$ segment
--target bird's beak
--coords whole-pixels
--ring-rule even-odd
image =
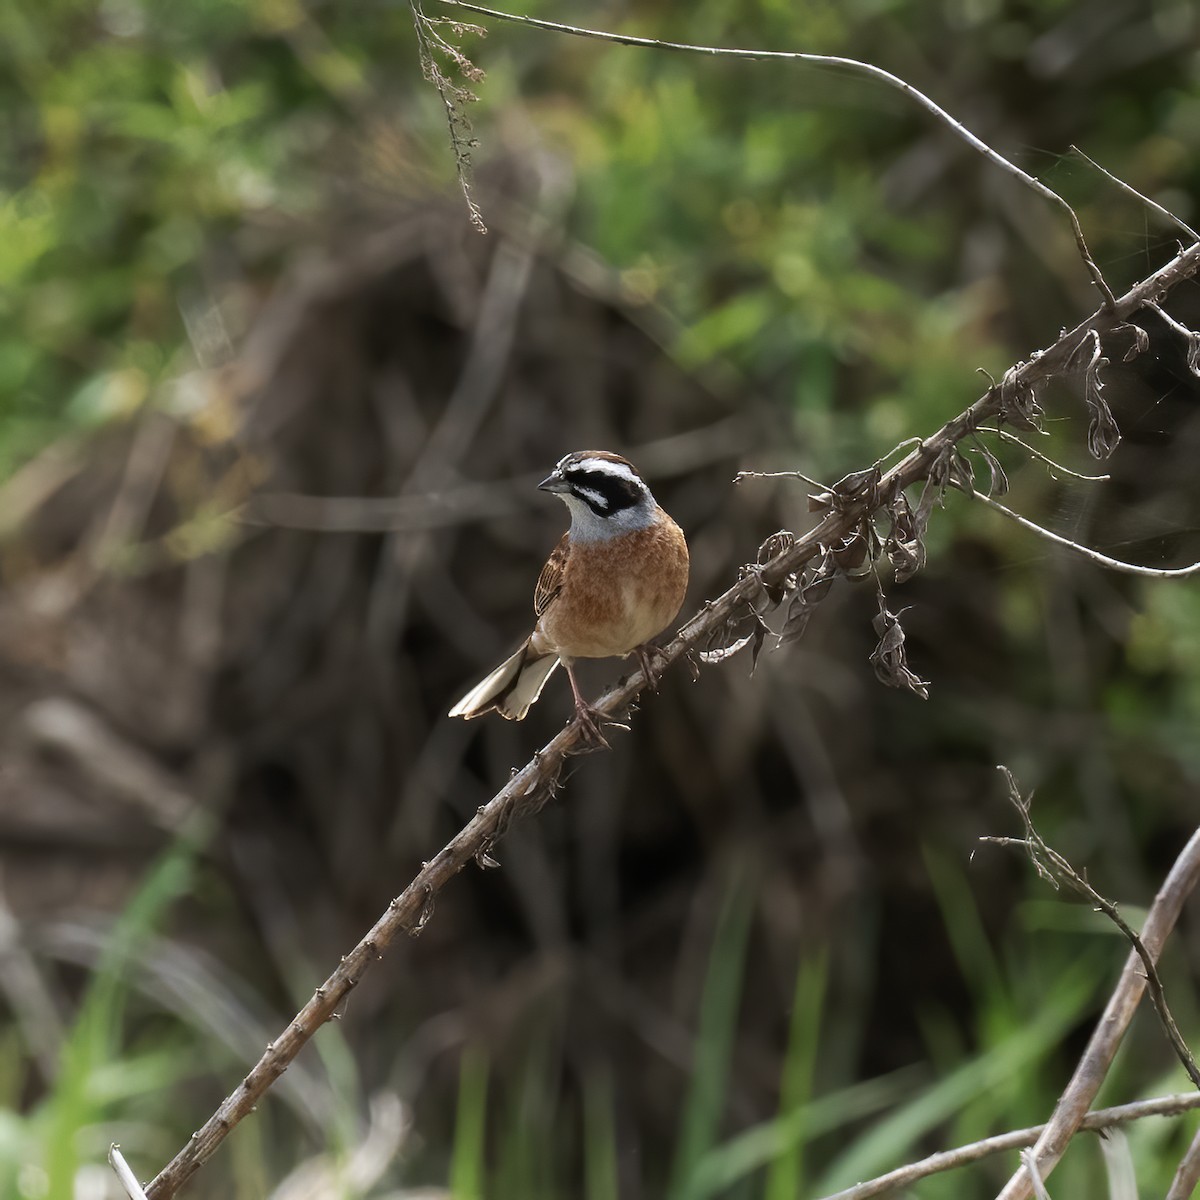
[[[545,479],[537,485],[538,489],[554,493],[565,493],[570,491],[570,486],[559,471],[555,470]]]

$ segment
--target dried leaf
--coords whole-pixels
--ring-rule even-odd
[[[974,495],[974,473],[972,465],[956,444],[948,448],[946,468],[946,480],[956,486],[968,495]]]
[[[1103,383],[1100,377],[1101,370],[1109,364],[1107,358],[1097,355],[1085,371],[1085,400],[1091,415],[1087,439],[1089,450],[1095,459],[1104,460],[1112,454],[1121,440],[1121,435],[1107,403],[1102,395]]]
[[[928,699],[928,681],[921,680],[908,666],[905,645],[905,635],[899,620],[900,614],[893,614],[888,611],[881,591],[879,598],[879,611],[872,623],[880,639],[869,659],[879,680],[887,686],[913,691],[921,699]]]
[[[1088,329],[1084,334],[1079,342],[1070,352],[1064,367],[1067,372],[1077,372],[1085,370],[1096,363],[1102,354],[1101,345],[1098,333],[1092,329]]]
[[[811,603],[806,597],[798,593],[793,599],[788,609],[788,613],[780,634],[780,645],[788,644],[797,640],[802,637],[816,607],[815,603]]]
[[[765,564],[794,545],[795,537],[789,530],[781,529],[768,537],[759,547],[756,560],[761,565]]]
[[[756,612],[756,626],[752,635],[753,641],[751,653],[752,657],[750,675],[754,674],[761,651],[769,628]]]
[[[1043,411],[1037,397],[1034,386],[1020,378],[1018,374],[1020,363],[1017,367],[1011,368],[1006,373],[1000,385],[1000,416],[1016,428],[1040,431],[1042,426]]]
[[[873,496],[882,475],[879,464],[875,464],[871,467],[848,474],[834,484],[831,489],[837,499],[844,503],[837,505],[840,509],[865,498],[873,505]]]
[[[1146,330],[1132,323],[1126,322],[1114,328],[1113,333],[1129,333],[1133,335],[1133,340],[1129,348],[1123,356],[1122,361],[1126,363],[1130,363],[1149,348],[1149,336]]]
[[[435,904],[435,895],[433,889],[427,884],[424,889],[424,894],[422,906],[418,915],[408,930],[410,936],[415,937],[419,936],[433,915]]]
[[[755,630],[743,637],[730,644],[712,649],[703,650],[698,652],[699,659],[706,664],[711,665],[723,662],[732,657],[751,644],[759,633],[757,625]]]
[[[1005,471],[994,453],[982,442],[976,439],[976,448],[989,467],[990,477],[990,484],[988,494],[992,496],[1003,496],[1009,491],[1009,482]]]
[[[756,560],[758,566],[762,566],[792,547],[795,541],[794,535],[789,530],[779,530],[764,541],[759,547]],[[776,607],[783,601],[787,588],[787,583],[768,583],[762,580],[760,575],[760,583],[772,606]]]
[[[749,614],[755,624],[750,633],[723,646],[713,646],[720,636],[732,634],[740,620],[731,616],[719,630],[715,631],[710,637],[706,649],[698,652],[700,660],[707,664],[716,664],[726,661],[753,643],[753,651],[752,674],[766,635],[770,631],[760,613],[753,606],[749,606]]]
[[[918,572],[925,563],[924,548],[921,543],[889,539],[887,552],[893,571],[894,581],[899,584],[905,582]]]
[[[925,481],[915,516],[916,527],[919,534],[923,537],[935,504],[940,502],[941,489],[930,474]]]
[[[1188,338],[1188,348],[1186,358],[1186,363],[1190,372],[1200,378],[1200,333],[1190,332]]]
[[[838,572],[831,555],[827,553],[820,564],[799,585],[789,605],[784,624],[779,636],[780,645],[797,640],[802,636],[816,607],[830,590]]]
[[[888,508],[891,527],[884,544],[887,555],[892,565],[896,582],[901,583],[912,577],[925,563],[925,552],[923,532],[905,494],[899,493]]]
[[[871,563],[868,540],[861,531],[855,531],[831,549],[832,558],[838,569],[849,576],[854,577],[870,571]]]
[[[877,463],[871,467],[848,474],[834,484],[829,491],[809,495],[808,508],[810,512],[846,512],[854,505],[864,501],[871,507],[876,507],[875,491],[882,476],[881,466]]]

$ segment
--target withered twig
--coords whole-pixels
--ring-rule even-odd
[[[1040,1179],[1049,1174],[1065,1152],[1106,1076],[1147,984],[1146,961],[1155,964],[1185,902],[1200,881],[1200,830],[1196,830],[1180,854],[1151,905],[1140,936],[1143,953],[1137,949],[1131,950],[1119,980],[1067,1087],[1060,1096],[1053,1113],[1031,1153]],[[1001,1191],[999,1200],[1025,1200],[1034,1193],[1034,1182],[1024,1164]]]
[[[827,485],[797,470],[772,471],[768,472],[749,470],[738,471],[732,482],[739,484],[746,479],[776,479],[780,478],[797,479],[824,491],[829,490]]]
[[[1175,1053],[1195,1086],[1200,1090],[1200,1070],[1168,1007],[1163,987],[1154,961],[1138,933],[1126,922],[1117,905],[1100,894],[1072,865],[1063,855],[1046,843],[1031,820],[1031,798],[1022,798],[1011,771],[1000,767],[1006,778],[1010,799],[1020,814],[1026,831],[1026,839],[983,837],[982,841],[994,844],[1020,845],[1026,850],[1038,872],[1056,888],[1062,883],[1088,900],[1116,926],[1142,960],[1151,1000]]]
[[[419,930],[442,886],[474,858],[482,862],[513,819],[541,806],[552,792],[566,756],[582,749],[583,731],[573,722],[534,756],[418,874],[264,1053],[260,1060],[147,1189],[150,1200],[165,1200],[176,1193],[255,1105],[322,1023],[329,1019],[353,987],[399,933]],[[657,679],[671,664],[712,638],[768,587],[777,586],[813,558],[852,535],[867,517],[913,484],[926,480],[958,443],[1003,408],[1004,387],[994,387],[882,475],[877,486],[831,510],[816,525],[703,608],[655,658],[652,674]],[[1102,308],[1031,359],[1013,368],[1005,379],[1011,390],[1027,389],[1070,369],[1081,341],[1095,332],[1097,336],[1113,331],[1149,297],[1162,295],[1200,270],[1200,247],[1190,247],[1121,297],[1112,308]],[[650,683],[640,669],[602,696],[596,706],[602,715],[617,718]]]
[[[983,493],[976,491],[971,494],[977,500],[1042,538],[1063,546],[1109,569],[1127,574],[1160,579],[1184,578],[1200,574],[1200,562],[1177,568],[1155,568],[1130,563],[1110,557],[1037,524]]]
[[[1069,149],[1120,189],[1131,195],[1189,236],[1193,243],[1200,242],[1200,235],[1175,214],[1134,188],[1129,184],[1109,171],[1075,145],[1071,145]]]
[[[906,1187],[926,1177],[971,1164],[995,1154],[1033,1146],[1046,1127],[1039,1125],[997,1135],[939,1153],[822,1198],[822,1200],[868,1200]],[[1094,1131],[1152,1116],[1173,1116],[1200,1107],[1200,1093],[1183,1093],[1139,1101],[1087,1113],[1080,1124],[1079,1129]]]
[[[1107,474],[1095,475],[1084,474],[1071,469],[1042,453],[1019,437],[1001,427],[982,427],[976,432],[997,435],[1003,440],[1019,446],[1027,453],[1048,465],[1054,471],[1071,478],[1086,482],[1105,482],[1110,480],[1111,476]]]
[[[1063,210],[1070,223],[1077,249],[1108,311],[1113,309],[1116,299],[1089,251],[1076,213],[1065,199],[1035,177],[1028,174],[979,138],[933,100],[903,79],[874,64],[852,58],[797,51],[772,51],[690,44],[619,34],[506,12],[463,0],[438,0],[444,5],[516,24],[626,46],[757,61],[792,61],[839,69],[867,76],[903,93],[947,126],[957,136],[993,164]]]

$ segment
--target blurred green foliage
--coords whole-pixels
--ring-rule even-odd
[[[798,408],[807,440],[827,463],[859,465],[863,410],[874,449],[934,423],[975,388],[974,368],[997,370],[1047,337],[1088,295],[1065,225],[900,95],[874,82],[800,64],[734,62],[616,47],[491,22],[488,40],[458,39],[487,74],[475,114],[479,161],[539,144],[567,157],[575,185],[568,223],[620,269],[633,295],[664,302],[683,322],[678,351],[684,362],[731,361]],[[419,78],[409,10],[402,3],[305,6],[290,0],[174,6],[128,0],[42,4],[13,0],[0,13],[0,469],[11,466],[59,429],[132,410],[210,346],[187,342],[186,316],[277,270],[280,255],[321,223],[337,225],[368,194],[380,206],[452,171],[438,100]],[[1186,0],[1115,6],[1103,30],[1088,29],[1081,3],[784,3],[703,0],[680,15],[643,5],[634,20],[593,8],[586,20],[653,37],[858,56],[896,71],[1028,167],[1069,186],[1101,259],[1131,279],[1148,259],[1144,217],[1092,174],[1060,159],[1073,140],[1149,194],[1161,192],[1187,219],[1200,185],[1200,106],[1195,85],[1196,12]],[[1050,269],[1060,303],[1032,303],[1034,321],[997,311],[997,275],[1036,284]],[[522,10],[573,19],[544,1]],[[1113,210],[1132,225],[1109,232]]]

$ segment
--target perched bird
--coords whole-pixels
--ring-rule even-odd
[[[646,643],[672,622],[681,607],[688,581],[689,557],[684,533],[656,501],[634,466],[626,459],[606,451],[580,451],[565,456],[538,488],[557,494],[570,510],[571,524],[543,568],[534,591],[535,629],[519,649],[455,704],[448,715],[470,719],[494,710],[507,719],[522,720],[559,663],[565,664],[574,696],[576,715],[590,739],[604,743],[596,713],[581,695],[573,667],[574,659],[638,655],[645,670],[648,666]]]

